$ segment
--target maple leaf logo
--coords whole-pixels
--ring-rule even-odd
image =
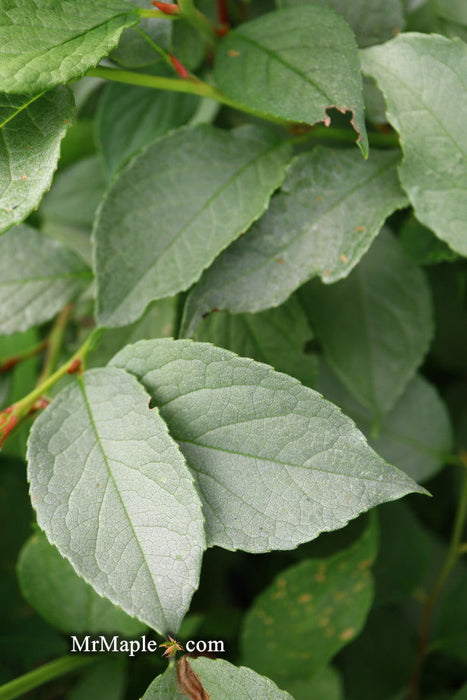
[[[167,647],[163,653],[163,657],[171,657],[175,655],[179,651],[184,651],[184,648],[173,638],[169,634],[168,639],[170,640],[164,643],[160,644],[161,647]]]

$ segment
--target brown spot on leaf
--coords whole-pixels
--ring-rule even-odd
[[[343,641],[347,641],[353,638],[355,634],[355,629],[353,628],[349,628],[345,630],[339,635],[339,638]]]
[[[358,567],[360,569],[365,569],[369,567],[371,565],[372,561],[371,559],[366,559],[359,562]]]
[[[285,588],[286,586],[286,580],[283,578],[279,578],[277,581],[277,585],[281,588]]]
[[[178,688],[182,693],[184,695],[191,700],[210,700],[210,696],[204,688],[198,675],[194,672],[189,663],[187,656],[185,654],[177,663],[177,674]]]
[[[346,255],[342,254],[339,256],[339,260],[344,263],[347,263],[348,261],[348,257]]]
[[[21,178],[22,181],[24,181],[28,180],[28,176],[27,175],[23,175]]]
[[[364,226],[356,226],[355,229],[356,232],[364,232],[366,231],[366,227]]]
[[[276,262],[278,262],[280,264],[284,264],[284,259],[280,258],[276,258]]]
[[[241,52],[234,50],[230,49],[232,50],[228,50],[228,52],[227,52],[230,57],[237,57],[241,54],[239,53]]]
[[[310,594],[304,594],[298,597],[298,602],[301,603],[308,603],[312,599],[312,595]]]
[[[325,568],[324,567],[320,567],[315,577],[315,580],[318,582],[324,582],[326,578],[325,572]]]

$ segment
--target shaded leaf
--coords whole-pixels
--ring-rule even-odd
[[[467,46],[461,41],[449,40],[440,36],[405,34],[382,46],[361,51],[363,70],[375,78],[386,99],[389,121],[399,131],[405,158],[400,168],[401,181],[414,208],[416,217],[457,252],[467,256],[467,132],[459,115],[467,111]]]
[[[416,263],[420,265],[432,265],[444,261],[454,261],[460,257],[452,250],[429,229],[419,223],[415,217],[411,216],[402,225],[399,232],[401,244],[406,254]]]
[[[344,693],[341,679],[337,671],[333,667],[329,666],[317,672],[309,680],[301,680],[287,679],[284,684],[284,688],[290,692],[295,700],[310,700],[311,697],[314,700],[344,700]]]
[[[161,55],[153,47],[152,42],[166,51],[170,48],[173,27],[172,23],[162,18],[152,18],[141,18],[137,27],[131,27],[124,30],[121,36],[118,46],[111,52],[111,59],[122,66],[128,68],[140,68],[161,63]],[[145,9],[154,9],[151,0],[128,0],[133,6]]]
[[[37,206],[45,191],[49,188],[59,157],[61,141],[74,114],[74,104],[72,93],[67,88],[58,88],[50,92],[32,98],[24,95],[12,96],[0,93],[0,232],[21,221]]]
[[[372,411],[374,416],[381,417],[393,407],[424,358],[432,336],[433,326],[430,294],[424,275],[404,254],[397,240],[387,231],[382,231],[369,251],[349,277],[333,285],[326,286],[317,282],[310,282],[301,292],[304,306],[309,313],[312,326],[323,347],[325,358],[338,377],[355,398]]]
[[[107,184],[103,167],[98,157],[94,155],[82,159],[57,173],[50,191],[45,196],[39,210],[39,216],[41,220],[41,231],[52,238],[62,242],[69,248],[75,251],[87,264],[92,265],[92,250],[90,236],[96,210],[104,194]]]
[[[24,330],[49,320],[64,306],[78,295],[91,282],[92,274],[88,267],[72,252],[59,243],[24,225],[11,229],[0,238],[0,333],[7,334]]]
[[[118,369],[100,369],[87,372],[59,394],[33,425],[28,445],[28,473],[32,500],[37,512],[38,521],[50,540],[71,563],[78,573],[99,593],[162,633],[176,630],[187,609],[193,592],[197,585],[204,542],[203,523],[199,501],[185,463],[156,409],[149,411],[147,394],[133,377]]]
[[[269,588],[262,592],[254,602],[245,619],[242,638],[242,660],[259,672],[266,674],[281,685],[283,678],[304,679],[311,677],[327,664],[339,650],[357,636],[363,626],[373,598],[373,583],[369,569],[377,552],[377,530],[373,520],[353,547],[326,559],[308,559],[280,573]]]
[[[462,688],[462,689],[458,691],[455,696],[453,696],[452,700],[467,700],[467,684],[465,684]]]
[[[280,193],[273,199],[267,212],[248,233],[224,252],[204,274],[199,283],[190,294],[185,312],[184,333],[189,335],[202,314],[214,308],[227,309],[233,312],[257,311],[280,304],[298,287],[313,276],[320,275],[325,282],[331,283],[346,276],[365,253],[386,219],[394,210],[404,206],[407,201],[397,180],[396,165],[400,156],[394,152],[372,151],[369,161],[363,161],[355,151],[318,148],[297,157],[289,167],[287,176]]]
[[[346,691],[345,700],[387,700],[402,690],[406,690],[412,671],[416,651],[415,646],[415,637],[407,622],[406,617],[399,609],[391,607],[373,609],[361,636],[342,651],[340,657],[340,666],[343,673]]]
[[[462,262],[438,265],[428,270],[427,274],[433,296],[435,321],[435,335],[430,353],[437,365],[446,370],[451,371],[465,373],[467,369],[467,270]]]
[[[354,36],[346,22],[326,7],[310,5],[275,11],[243,24],[231,31],[220,43],[215,57],[214,74],[220,89],[231,98],[251,108],[289,120],[311,124],[321,121],[329,123],[328,108],[335,107],[342,111],[352,111],[352,124],[359,135],[358,144],[365,155],[369,151],[363,112],[362,83]]]
[[[2,682],[13,678],[20,672],[27,672],[33,667],[55,656],[66,653],[67,645],[61,636],[53,630],[26,605],[18,587],[15,571],[15,562],[20,549],[30,532],[32,513],[24,470],[24,463],[16,459],[5,458],[5,448],[0,458],[0,527],[2,534],[2,546],[0,552],[0,645],[2,662],[8,669]],[[2,344],[6,339],[2,338]]]
[[[87,358],[87,367],[90,368],[103,366],[124,346],[142,339],[149,339],[173,336],[174,328],[176,305],[174,298],[167,298],[152,303],[140,320],[130,325],[117,328],[103,329],[98,345]]]
[[[125,325],[137,319],[150,301],[172,295],[189,287],[222,249],[243,232],[266,208],[271,194],[282,182],[290,147],[270,132],[249,125],[230,132],[203,125],[198,127],[178,130],[150,145],[121,172],[106,196],[95,227],[96,269],[98,287],[97,318],[101,325]]]
[[[198,341],[211,342],[215,345],[228,349],[244,357],[249,357],[268,364],[280,371],[295,377],[307,386],[315,387],[317,379],[317,358],[305,352],[305,346],[313,336],[305,315],[296,297],[291,297],[286,303],[275,309],[256,314],[243,314],[233,315],[226,313],[215,313],[206,318],[198,325],[195,336]]]
[[[46,226],[52,224],[61,224],[91,229],[97,207],[103,196],[107,184],[101,163],[97,156],[91,156],[82,159],[59,172],[55,178],[50,192],[46,194],[40,208],[40,214]]]
[[[258,552],[274,549],[290,549],[317,536],[320,532],[337,529],[362,512],[381,502],[398,498],[411,491],[421,491],[413,481],[375,455],[352,422],[318,394],[287,375],[280,374],[267,366],[204,343],[163,339],[151,341],[141,341],[122,350],[111,362],[133,374],[141,381],[153,398],[195,476],[204,507],[208,543],[226,548]]]
[[[169,667],[162,675],[157,677],[146,691],[142,700],[184,700],[188,697],[197,697],[201,700],[243,700],[251,700],[255,698],[266,698],[270,700],[294,700],[288,693],[280,690],[270,679],[266,678],[243,666],[237,667],[224,660],[199,657],[195,659],[184,657],[178,663],[178,680],[177,671],[174,667]],[[200,688],[206,693],[201,695]],[[194,694],[197,689],[198,695]]]
[[[396,34],[400,32],[404,25],[403,10],[401,0],[373,0],[370,4],[365,0],[318,0],[311,1],[332,9],[346,20],[355,34],[359,46],[364,47],[380,43],[392,38]],[[278,7],[293,7],[310,2],[309,0],[277,0]]]
[[[133,619],[116,607],[108,600],[99,596],[91,586],[78,576],[68,561],[62,557],[56,548],[49,543],[43,533],[35,535],[28,540],[21,551],[17,565],[17,571],[21,590],[24,597],[28,602],[50,625],[66,633],[80,634],[99,633],[119,633],[125,636],[135,636],[143,631],[145,626],[137,620]]]
[[[123,700],[127,681],[127,672],[125,659],[121,656],[106,659],[91,667],[91,669],[84,672],[83,676],[67,697],[67,700],[88,700],[94,698],[101,700]]]
[[[416,375],[407,385],[403,393],[390,411],[381,418],[356,400],[331,371],[324,362],[320,367],[318,389],[325,397],[340,407],[346,415],[351,417],[366,436],[374,450],[389,462],[405,472],[418,482],[423,482],[438,472],[444,464],[447,454],[452,448],[453,439],[449,416],[446,407],[434,387],[420,375]]]
[[[112,174],[142,147],[173,129],[188,122],[195,111],[200,98],[189,94],[159,91],[136,86],[108,84],[100,101],[96,126],[98,143],[108,172]]]
[[[405,502],[395,502],[378,506],[379,530],[379,552],[373,568],[373,572],[375,580],[375,606],[384,605],[400,601],[415,593],[416,587],[422,582],[430,564],[432,553],[431,537]]]
[[[447,593],[440,602],[438,615],[433,633],[431,647],[463,661],[467,661],[467,630],[465,622],[467,618],[467,567],[463,565],[458,567],[456,578],[452,581]]]
[[[0,6],[0,90],[5,92],[33,94],[79,78],[90,68],[95,65],[115,47],[124,28],[139,23],[139,13],[123,0],[82,0],[78,3],[55,0],[45,3],[40,0],[10,0]]]

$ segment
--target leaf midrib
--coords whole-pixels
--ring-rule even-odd
[[[120,303],[113,309],[112,316],[114,316],[125,303],[130,296],[134,296],[135,291],[142,286],[144,287],[147,276],[154,273],[154,269],[158,267],[162,259],[178,241],[181,236],[194,224],[199,217],[203,215],[217,198],[220,197],[225,190],[234,185],[243,172],[254,166],[258,162],[270,155],[284,146],[284,140],[277,143],[273,144],[255,156],[241,167],[209,197],[188,222],[184,224],[170,240],[167,246],[153,258],[136,284],[132,285],[129,293],[127,292]],[[193,281],[192,276],[186,282],[181,291],[191,285]],[[217,254],[213,254],[203,269],[207,267],[215,256],[222,252],[222,248]],[[227,243],[224,249],[230,244]],[[165,295],[170,295],[170,292]]]
[[[397,154],[394,159],[377,170],[353,187],[345,192],[341,197],[331,203],[332,205],[313,219],[313,223],[316,223],[329,214],[343,203],[347,199],[351,197],[357,190],[366,186],[372,179],[377,178],[385,172],[395,166],[401,155]],[[273,256],[263,256],[258,264],[254,268],[250,268],[246,273],[240,272],[240,279],[243,280],[248,277],[255,274],[276,259],[277,253],[287,250],[299,239],[308,236],[308,230],[305,231],[301,230],[294,236],[283,246],[276,251]],[[210,297],[212,289],[207,289],[201,298]],[[229,281],[227,287],[238,284],[238,277],[236,279]],[[292,197],[293,193],[283,191],[278,195]],[[251,311],[250,309],[235,309],[236,312],[243,313],[247,313]],[[321,274],[322,270],[314,270],[308,280],[313,276]],[[250,244],[251,234],[249,239],[242,239],[242,245],[246,245]],[[227,288],[221,286],[220,289]]]
[[[328,95],[315,81],[311,80],[309,76],[295,66],[287,62],[280,54],[269,49],[265,46],[254,39],[250,36],[243,33],[237,29],[236,34],[244,41],[250,44],[267,55],[271,60],[275,60],[288,70],[300,78],[323,96],[330,106],[334,104],[335,100]]]
[[[133,534],[135,540],[141,553],[142,559],[149,574],[153,586],[154,592],[158,602],[160,611],[163,617],[165,623],[167,623],[163,606],[151,571],[147,563],[146,557],[142,546],[137,535],[125,504],[113,476],[107,456],[102,444],[87,395],[83,378],[79,376],[78,381],[78,385],[82,395],[84,404],[89,417],[90,424],[95,436],[96,442],[101,453],[110,479],[112,483]]]

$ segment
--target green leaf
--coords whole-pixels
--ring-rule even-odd
[[[439,265],[427,271],[433,297],[435,317],[435,336],[430,353],[439,367],[450,372],[458,372],[465,374],[467,370],[467,270],[462,262]]]
[[[311,697],[314,700],[344,700],[344,693],[341,680],[337,671],[333,667],[328,666],[314,674],[311,679],[305,680],[301,680],[287,679],[284,686],[292,695],[295,700],[310,700]]]
[[[199,101],[196,96],[182,93],[158,91],[142,87],[114,84],[110,84],[106,88],[100,101],[96,126],[98,143],[108,172],[112,174],[133,155],[144,146],[173,129],[187,123],[194,113]]]
[[[341,381],[357,400],[372,411],[375,416],[381,417],[393,407],[424,358],[431,340],[433,330],[431,300],[426,280],[422,272],[404,254],[397,240],[384,229],[374,242],[370,250],[349,277],[333,285],[326,286],[313,281],[301,291],[304,306],[309,312],[312,326],[323,347],[326,360]]]
[[[38,212],[41,222],[41,230],[47,235],[59,241],[76,252],[87,264],[92,265],[92,251],[90,235],[96,210],[102,198],[107,187],[107,183],[103,167],[99,158],[95,155],[82,159],[66,168],[59,171],[53,182],[51,190],[45,196]]]
[[[424,583],[423,579],[427,572],[431,562],[432,552],[431,537],[405,502],[392,502],[378,507],[379,525],[379,552],[373,568],[373,572],[375,580],[375,606],[402,601],[415,594],[417,586]]]
[[[422,491],[413,481],[375,455],[352,422],[318,394],[287,375],[279,374],[269,367],[208,344],[162,339],[139,342],[122,350],[111,362],[135,375],[150,393],[194,474],[203,503],[209,545],[254,552],[292,548],[317,536],[320,532],[337,529],[362,512],[381,502],[398,498],[411,491]]]
[[[378,608],[371,612],[363,633],[350,645],[343,650],[340,656],[340,667],[343,673],[346,691],[345,700],[387,700],[394,697],[396,693],[407,688],[412,671],[416,653],[415,644],[416,638],[408,624],[406,615],[392,605],[386,608]],[[404,565],[400,559],[399,566]],[[402,697],[406,697],[405,691]]]
[[[74,226],[91,230],[97,207],[104,194],[107,184],[100,159],[96,156],[91,156],[82,159],[59,172],[55,178],[51,190],[44,198],[39,212],[45,226],[52,224]]]
[[[388,108],[388,118],[400,134],[405,158],[400,168],[401,181],[414,208],[416,217],[459,254],[467,255],[467,171],[465,164],[467,153],[467,132],[459,115],[467,112],[467,47],[463,42],[433,35],[405,34],[382,46],[367,49],[361,53],[364,71],[374,77],[385,96]]]
[[[446,407],[434,387],[420,375],[416,375],[408,383],[403,393],[390,411],[379,420],[379,416],[357,401],[341,383],[326,364],[322,363],[319,373],[318,391],[342,409],[345,414],[351,417],[366,436],[374,450],[390,463],[398,467],[418,482],[426,481],[439,471],[444,465],[447,453],[452,449],[453,439],[449,416]]]
[[[43,533],[32,536],[25,544],[18,559],[17,570],[21,591],[28,603],[52,626],[66,633],[78,634],[83,633],[121,634],[125,636],[135,636],[144,631],[145,626],[137,620],[133,619],[117,608],[108,600],[98,595],[91,586],[78,576],[68,561],[62,557],[56,548],[49,543]]]
[[[152,303],[140,320],[130,325],[117,328],[103,329],[97,346],[87,358],[87,368],[101,367],[108,363],[115,354],[126,345],[142,339],[165,337],[173,336],[176,306],[174,298],[168,298]]]
[[[122,656],[114,656],[106,659],[92,666],[83,676],[67,697],[67,700],[89,700],[94,698],[100,700],[123,700],[127,683],[127,670],[125,660]]]
[[[215,345],[225,348],[245,357],[249,357],[272,366],[277,370],[293,376],[307,386],[315,387],[317,380],[317,358],[305,352],[306,344],[313,336],[303,310],[296,297],[291,297],[286,303],[275,309],[261,313],[232,315],[225,313],[212,314],[198,325],[195,336],[198,341],[211,342]]]
[[[19,550],[30,533],[31,520],[33,516],[24,471],[24,462],[10,458],[5,459],[5,449],[0,459],[0,530],[2,534],[2,546],[0,552],[0,643],[2,664],[10,668],[1,682],[11,679],[20,672],[25,672],[48,659],[67,652],[67,645],[61,636],[50,627],[26,605],[18,587],[15,571],[15,563]],[[0,678],[4,675],[0,667]],[[6,339],[1,337],[2,344]]]
[[[76,79],[84,75],[88,69],[94,66],[116,46],[123,29],[138,23],[140,14],[127,3],[120,0],[82,0],[78,3],[57,0],[5,0],[0,8],[0,90],[5,92],[33,94]]]
[[[403,8],[400,0],[373,0],[369,6],[367,0],[317,0],[313,0],[318,4],[332,9],[346,20],[355,34],[359,46],[364,47],[380,43],[392,38],[396,34],[400,32],[404,25]],[[277,0],[278,7],[295,7],[306,3],[311,0]]]
[[[456,578],[449,587],[439,606],[439,612],[433,633],[432,647],[463,661],[467,661],[467,631],[465,623],[467,616],[467,567],[464,565],[459,567]]]
[[[453,251],[429,229],[419,223],[415,217],[411,216],[402,224],[399,232],[401,244],[406,254],[419,265],[432,265],[444,261],[451,261],[459,259],[459,256]]]
[[[211,700],[248,700],[263,698],[270,700],[294,700],[287,692],[282,691],[268,678],[261,676],[250,669],[245,667],[237,667],[224,660],[199,657],[195,659],[184,656],[178,663],[178,675],[175,667],[169,667],[162,675],[157,677],[146,691],[142,700],[184,700],[188,697],[195,697],[194,692],[200,693],[200,685],[206,694],[198,697],[205,697]]]
[[[467,10],[464,0],[433,0],[434,11],[437,16],[437,32],[452,37],[459,36],[463,41],[467,41]]]
[[[100,594],[162,633],[175,632],[189,605],[192,594],[197,586],[204,541],[203,522],[200,505],[191,476],[177,447],[170,437],[157,409],[149,410],[147,394],[134,378],[119,369],[100,369],[87,372],[60,393],[34,423],[28,445],[28,473],[32,502],[36,508],[39,525],[44,529],[49,539],[70,562],[78,573]]]
[[[0,238],[0,333],[5,334],[21,331],[49,320],[64,306],[78,295],[89,283],[92,277],[91,271],[76,255],[57,241],[52,240],[29,227],[21,225],[11,229]]]
[[[347,276],[366,251],[381,228],[387,216],[407,203],[398,181],[396,167],[400,155],[394,152],[372,151],[370,159],[364,162],[355,151],[346,150],[336,151],[327,148],[319,147],[297,157],[290,166],[280,193],[273,199],[267,212],[248,233],[223,253],[205,273],[190,295],[186,307],[183,331],[186,336],[191,333],[202,314],[214,308],[227,309],[233,312],[257,311],[280,304],[298,287],[313,276],[320,275],[325,282],[330,283]]]
[[[98,290],[97,317],[101,325],[125,325],[137,319],[150,301],[172,295],[189,287],[222,249],[249,227],[265,210],[272,192],[282,181],[290,147],[270,132],[251,126],[246,126],[230,132],[203,125],[198,127],[178,130],[152,144],[121,171],[104,201],[95,228],[96,263]]]
[[[357,636],[363,626],[373,598],[373,583],[369,568],[374,560],[377,550],[377,531],[373,520],[353,547],[326,559],[308,559],[282,572],[267,589],[258,596],[245,619],[242,640],[242,660],[259,672],[269,676],[281,686],[284,678],[305,679],[311,677],[328,663],[339,650]]]
[[[50,92],[33,97],[0,94],[0,232],[21,221],[36,207],[45,191],[49,188],[59,157],[61,140],[65,134],[68,124],[74,115],[74,103],[72,94],[67,88],[58,88]]]
[[[465,684],[462,688],[462,689],[457,692],[455,696],[453,696],[452,700],[467,700],[467,684]]]
[[[359,135],[358,143],[364,155],[368,154],[368,143],[363,113],[362,83],[355,39],[347,23],[328,8],[315,5],[307,5],[273,12],[241,25],[227,35],[220,44],[215,57],[214,74],[219,87],[225,94],[248,107],[292,121],[313,124],[322,120],[327,126],[331,120],[326,110],[332,107],[352,113],[352,124]]]
[[[153,43],[166,51],[170,49],[173,24],[163,18],[151,18],[141,18],[137,27],[124,29],[118,45],[111,53],[111,59],[122,66],[128,68],[141,68],[161,62],[161,55],[153,47]],[[145,9],[154,9],[151,0],[128,0],[131,5]]]

